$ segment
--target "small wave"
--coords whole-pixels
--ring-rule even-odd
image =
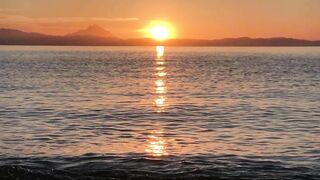
[[[214,156],[207,155],[195,156],[181,156],[151,157],[140,154],[118,155],[108,155],[86,154],[88,155],[69,157],[37,157],[15,158],[1,158],[0,171],[1,179],[7,180],[16,179],[30,180],[39,179],[65,180],[72,179],[78,180],[87,179],[131,179],[129,180],[151,179],[236,179],[320,179],[320,173],[313,167],[295,166],[277,161],[264,160],[260,160],[253,158],[233,156],[234,155]]]

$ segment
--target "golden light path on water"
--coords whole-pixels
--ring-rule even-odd
[[[155,59],[157,67],[155,68],[156,72],[155,74],[157,78],[154,83],[155,83],[155,91],[156,97],[154,101],[155,109],[156,112],[159,113],[164,112],[167,105],[166,102],[166,95],[167,89],[165,81],[165,78],[167,74],[165,70],[165,60],[164,56],[165,48],[164,46],[157,46],[156,49],[156,57]],[[148,137],[148,141],[146,147],[145,152],[152,156],[157,157],[162,157],[160,156],[168,155],[167,148],[167,143],[166,141],[163,137],[164,131],[159,129],[157,130],[151,131],[149,136]]]
[[[164,132],[160,130],[155,130],[157,131],[152,131],[150,135],[148,137],[148,143],[145,151],[152,156],[159,157],[166,155],[168,155],[167,148],[167,144],[166,140],[162,137]]]
[[[157,96],[154,102],[156,107],[156,111],[159,113],[164,111],[166,106],[166,87],[165,78],[167,74],[165,70],[165,60],[164,56],[165,48],[164,46],[157,46],[156,49],[156,58],[155,60],[157,65],[156,69],[156,73],[157,79],[155,82],[155,93]]]

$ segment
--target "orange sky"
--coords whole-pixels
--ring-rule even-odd
[[[138,30],[144,27],[152,20],[162,20],[171,22],[176,28],[178,38],[191,38],[212,39],[228,37],[241,37],[245,36],[254,37],[277,37],[281,36],[297,38],[312,39],[320,39],[320,0],[158,0],[160,1],[152,0],[0,0],[0,27],[4,27],[17,28],[23,30],[40,32],[50,34],[65,34],[80,29],[82,29],[91,24],[98,24],[120,37],[129,38],[140,37],[144,36]]]

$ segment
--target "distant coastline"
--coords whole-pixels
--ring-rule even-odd
[[[242,46],[244,47],[257,46],[320,46],[320,40],[315,41],[282,37],[268,38],[253,38],[247,37],[216,39],[212,40],[196,39],[172,39],[160,42],[147,38],[124,39],[114,36],[109,32],[97,26],[91,26],[86,29],[73,33],[62,36],[49,35],[45,34],[30,32],[25,32],[20,30],[4,28],[0,29],[0,45],[40,45],[73,46],[152,46],[156,45],[175,46]]]

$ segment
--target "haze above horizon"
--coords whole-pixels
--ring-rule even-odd
[[[287,37],[314,40],[320,39],[320,23],[318,19],[320,16],[320,1],[314,0],[285,0],[279,1],[259,0],[244,0],[237,2],[230,0],[192,0],[188,1],[180,0],[165,0],[161,1],[143,0],[133,2],[130,0],[72,0],[66,1],[58,0],[54,1],[44,0],[0,0],[0,28],[10,28],[33,32],[38,32],[47,34],[62,35],[83,29],[92,24],[97,24],[111,32],[116,36],[128,38],[141,38],[147,35],[141,32],[150,22],[158,20],[172,24],[176,31],[175,35],[179,38],[204,39],[214,39],[228,37],[260,37],[264,38],[275,37]]]

